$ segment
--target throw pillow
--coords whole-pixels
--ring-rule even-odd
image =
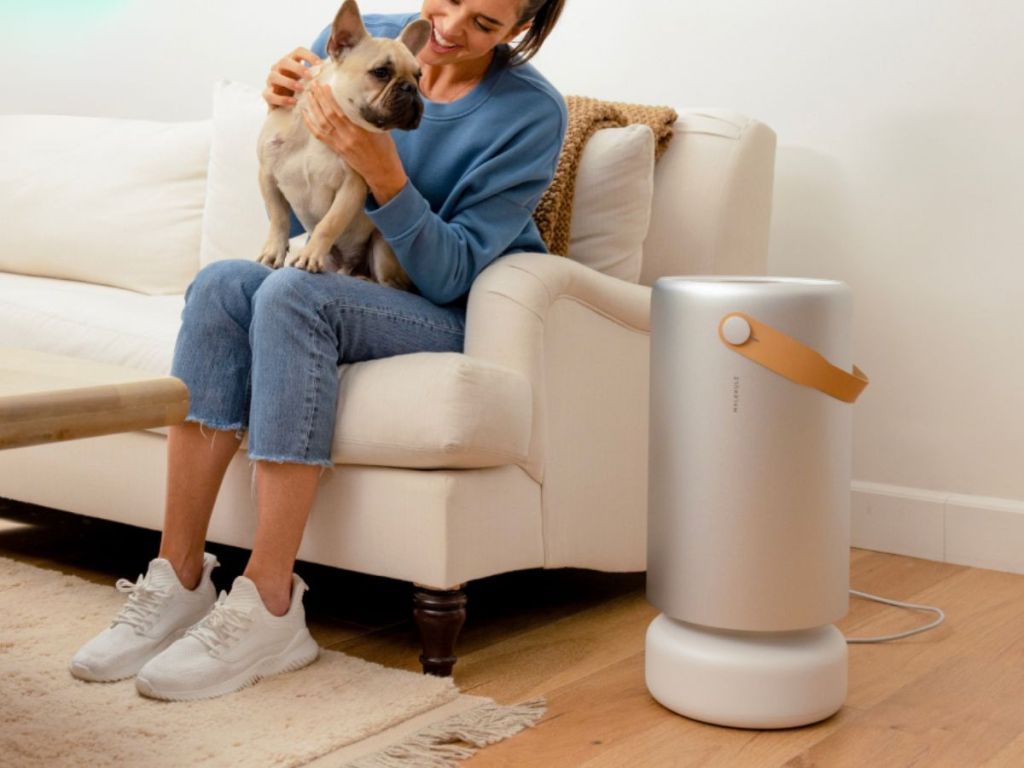
[[[0,248],[0,271],[110,285],[148,294],[182,294],[197,270],[210,134],[210,121],[170,123],[123,119],[50,115],[0,115],[0,205],[3,211],[5,240]]]
[[[649,226],[654,188],[654,134],[645,124],[599,129],[586,143],[577,170],[568,252],[568,257],[609,275],[634,283],[639,281],[642,263],[642,248]]]

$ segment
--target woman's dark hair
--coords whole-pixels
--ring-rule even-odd
[[[531,25],[526,31],[522,39],[517,42],[510,52],[510,64],[514,66],[525,63],[537,53],[557,22],[565,4],[565,0],[525,0],[524,7],[517,24],[522,24],[530,20]]]

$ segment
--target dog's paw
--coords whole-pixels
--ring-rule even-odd
[[[298,254],[293,254],[289,256],[286,262],[288,266],[296,267],[313,273],[322,272],[324,263],[324,254],[320,253],[308,243]]]
[[[259,255],[258,262],[277,270],[285,264],[288,251],[287,242],[283,248],[276,245],[267,244]]]

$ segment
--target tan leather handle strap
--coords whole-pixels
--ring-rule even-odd
[[[854,365],[852,374],[833,365],[819,353],[776,329],[740,312],[734,312],[726,315],[719,324],[719,336],[727,347],[795,383],[817,389],[830,396],[844,402],[854,403],[869,382],[867,376]]]

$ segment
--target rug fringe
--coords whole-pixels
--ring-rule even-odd
[[[536,724],[546,711],[546,700],[536,699],[522,704],[509,706],[488,702],[423,729],[400,742],[376,753],[363,756],[341,768],[452,768],[457,762],[470,757],[480,749],[514,735]]]

